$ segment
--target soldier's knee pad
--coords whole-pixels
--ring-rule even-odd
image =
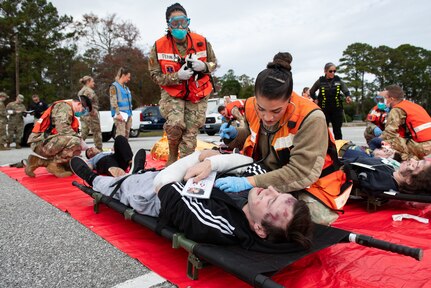
[[[182,139],[181,138],[183,133],[183,129],[179,126],[166,126],[165,128],[165,132],[166,130],[168,140],[173,141]]]

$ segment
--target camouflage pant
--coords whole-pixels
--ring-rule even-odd
[[[4,145],[7,141],[7,132],[6,127],[7,119],[0,118],[0,145]]]
[[[83,140],[86,140],[90,131],[91,130],[93,134],[94,146],[100,150],[102,150],[102,135],[99,115],[97,110],[93,109],[90,115],[85,116],[81,117],[81,136]]]
[[[412,140],[408,140],[404,138],[398,137],[396,138],[384,141],[389,142],[389,143],[393,149],[400,153],[403,161],[413,158],[416,159],[422,159],[431,153],[431,141],[421,142],[419,143]]]
[[[205,124],[207,104],[209,96],[206,97],[196,104],[179,98],[172,97],[163,91],[161,96],[160,105],[160,111],[162,115],[166,120],[164,127],[169,140],[170,136],[168,133],[169,129],[166,129],[167,125],[172,127],[177,126],[183,131],[180,141],[179,139],[179,151],[180,159],[194,152],[197,144],[197,136],[199,132],[199,128]]]
[[[319,201],[305,192],[301,192],[298,197],[298,200],[302,200],[305,201],[310,211],[312,222],[324,225],[329,225],[335,221],[339,216],[337,213],[331,210]]]
[[[130,138],[129,137],[130,130],[132,126],[132,117],[129,117],[126,122],[117,120],[118,119],[114,119],[114,123],[116,128],[116,132],[115,135],[121,135],[127,138],[126,139]]]
[[[39,142],[31,143],[31,149],[36,153],[51,160],[56,163],[61,164],[67,164],[72,157],[81,155],[81,138],[76,136],[54,135],[47,139]]]
[[[24,125],[23,121],[18,121],[20,122],[9,122],[8,125],[8,138],[7,142],[10,143],[12,143],[14,139],[17,144],[20,144],[23,135],[23,131]]]

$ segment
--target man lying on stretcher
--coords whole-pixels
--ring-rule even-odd
[[[70,165],[73,172],[88,183],[93,189],[106,195],[111,195],[116,187],[120,186],[113,197],[117,199],[124,204],[130,206],[137,212],[144,215],[159,217],[159,222],[163,226],[167,225],[175,227],[185,234],[187,238],[200,242],[228,245],[239,244],[247,249],[266,252],[274,251],[274,242],[291,242],[287,244],[276,244],[280,249],[285,251],[298,249],[298,245],[307,248],[311,245],[312,224],[309,210],[304,201],[298,200],[289,193],[280,193],[270,186],[266,189],[256,187],[248,191],[237,193],[225,193],[214,187],[210,199],[203,199],[180,195],[184,185],[181,181],[188,178],[208,162],[199,162],[200,151],[183,158],[161,171],[150,171],[140,174],[133,174],[121,177],[101,176],[93,172],[82,158],[75,157],[71,160]],[[238,154],[226,154],[208,158],[212,164],[212,170],[221,172],[242,164],[247,166],[253,162],[252,158]],[[247,167],[234,169],[234,173],[246,173]],[[292,245],[293,241],[298,244]],[[265,239],[271,241],[261,241]]]

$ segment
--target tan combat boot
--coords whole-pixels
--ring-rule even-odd
[[[27,176],[31,177],[35,177],[34,171],[39,167],[46,167],[48,164],[48,160],[43,159],[34,155],[29,155],[27,162],[27,164],[25,168],[25,172]]]
[[[169,157],[167,162],[165,166],[166,167],[167,167],[173,163],[178,160],[178,146],[180,145],[175,145],[169,144]]]
[[[48,172],[54,175],[58,178],[62,178],[71,176],[73,173],[69,171],[66,171],[64,167],[62,165],[51,161],[47,166],[46,169],[47,167]]]

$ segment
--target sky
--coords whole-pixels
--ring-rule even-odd
[[[277,52],[290,52],[293,56],[292,69],[295,91],[300,92],[304,86],[311,86],[322,75],[325,63],[330,62],[338,64],[344,50],[351,44],[359,42],[368,44],[374,47],[384,45],[395,48],[402,44],[407,44],[431,50],[431,1],[423,0],[406,1],[394,0],[364,0],[360,1],[350,0],[284,0],[221,0],[209,1],[184,0],[179,2],[186,10],[191,21],[190,26],[191,31],[204,35],[212,45],[220,66],[215,72],[216,77],[224,75],[231,68],[237,76],[244,74],[256,79],[257,74],[267,66]],[[177,1],[155,0],[90,0],[52,0],[60,15],[73,16],[74,20],[81,20],[84,14],[92,13],[102,18],[115,13],[119,19],[133,23],[140,31],[139,47],[148,52],[156,40],[165,34],[166,28],[165,14],[166,8]]]

